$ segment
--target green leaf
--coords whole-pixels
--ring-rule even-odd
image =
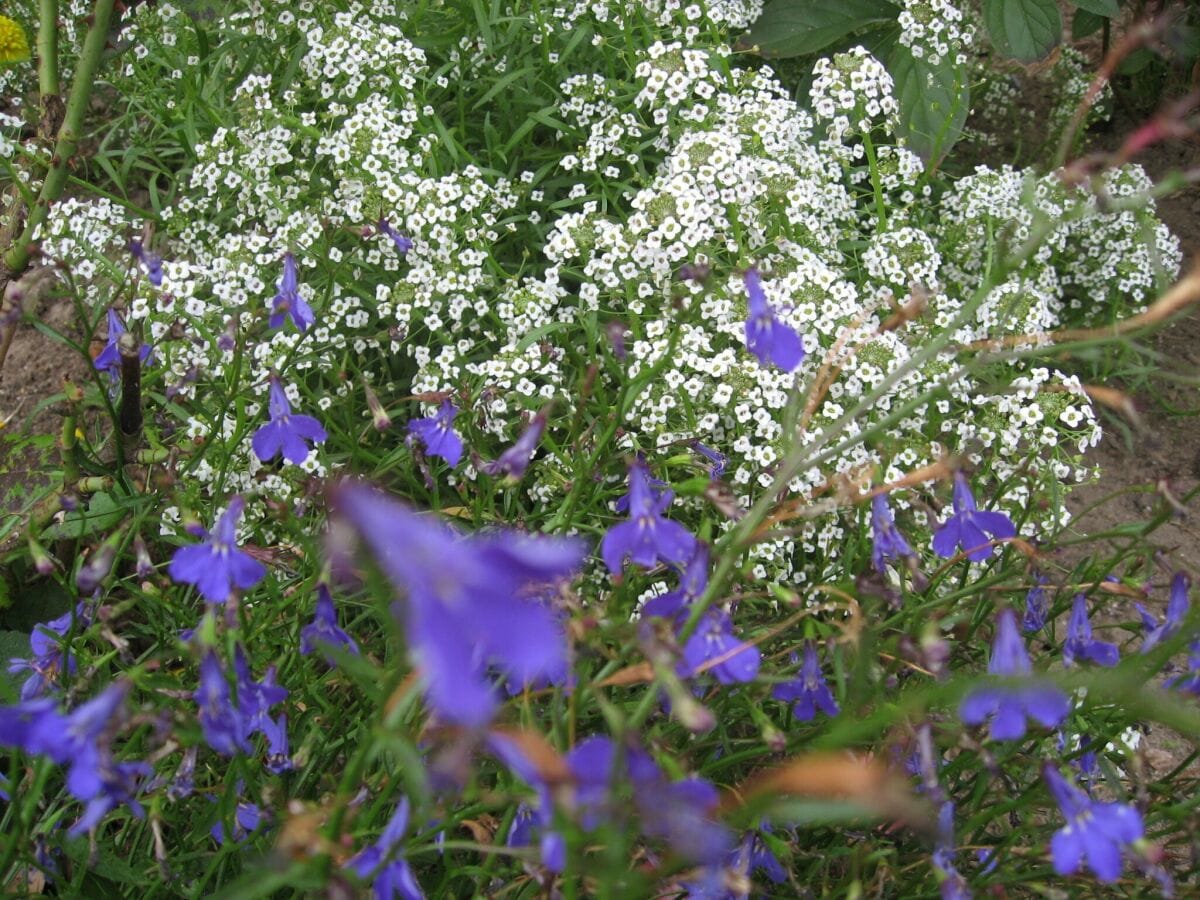
[[[1073,0],[1075,6],[1080,10],[1105,18],[1112,18],[1120,12],[1118,0]]]
[[[0,676],[7,684],[9,690],[15,696],[27,676],[23,671],[10,672],[7,665],[7,661],[16,659],[28,658],[32,652],[30,646],[30,634],[26,632],[5,630],[0,630],[0,659],[6,661],[3,671]]]
[[[130,506],[127,502],[117,503],[109,493],[100,492],[93,495],[86,510],[77,510],[68,514],[62,522],[50,526],[41,535],[42,540],[56,540],[66,538],[78,538],[111,528],[122,520]]]
[[[935,163],[947,154],[961,133],[969,111],[969,84],[966,71],[952,58],[944,58],[935,67],[925,58],[915,58],[906,46],[896,44],[888,61],[888,69],[894,81],[899,108],[898,134],[906,140],[908,147],[928,163]]]
[[[1059,42],[1062,29],[1062,20],[1055,0],[983,0],[984,20],[992,43],[1001,54],[1022,61],[1034,61],[1045,57]]]
[[[1080,40],[1093,34],[1102,28],[1106,18],[1081,8],[1077,10],[1072,23],[1072,40]]]
[[[754,48],[764,57],[782,58],[816,53],[844,36],[870,25],[897,19],[899,8],[883,0],[771,0],[747,33],[738,40],[738,48],[745,51]]]

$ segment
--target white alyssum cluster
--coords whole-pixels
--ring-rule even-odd
[[[902,9],[898,18],[900,28],[899,41],[902,45],[907,46],[914,57],[926,60],[935,67],[948,59],[961,66],[967,62],[967,51],[974,42],[974,26],[962,8],[949,0],[902,0]]]

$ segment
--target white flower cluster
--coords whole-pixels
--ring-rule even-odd
[[[974,42],[974,27],[960,6],[948,0],[902,0],[902,9],[898,18],[900,28],[899,41],[902,45],[907,46],[914,57],[926,59],[930,64],[936,66],[946,59],[954,60],[958,65],[965,65],[968,59],[966,51]]]
[[[856,47],[845,53],[818,60],[813,71],[814,78],[810,90],[812,107],[818,120],[825,123],[828,136],[832,141],[841,142],[850,134],[864,134],[876,126],[890,130],[899,107],[894,95],[894,84],[885,67],[864,48]]]

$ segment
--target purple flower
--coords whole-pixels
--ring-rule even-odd
[[[265,734],[275,725],[270,718],[269,712],[271,707],[284,701],[289,695],[288,690],[275,683],[275,666],[269,666],[261,682],[254,682],[243,646],[239,642],[234,649],[234,668],[236,675],[237,701],[240,712],[246,724],[247,733],[259,732]]]
[[[798,677],[792,681],[776,685],[771,692],[775,699],[786,701],[794,701],[793,714],[798,721],[811,721],[819,709],[829,716],[836,716],[840,711],[822,672],[814,642],[810,640],[805,642],[803,653],[803,663]]]
[[[480,470],[489,475],[497,475],[503,473],[515,480],[522,479],[540,441],[548,420],[549,408],[543,408],[537,414],[511,447],[504,451],[499,458],[494,461],[483,463],[479,466]]]
[[[31,700],[48,692],[62,672],[72,676],[77,672],[76,660],[68,653],[63,652],[59,638],[64,637],[72,627],[72,623],[77,620],[81,629],[89,625],[83,604],[78,604],[73,612],[68,612],[52,621],[35,625],[30,635],[31,659],[14,658],[10,660],[8,671],[14,674],[21,671],[33,671],[22,687],[20,695],[22,700]]]
[[[708,545],[696,540],[694,552],[682,575],[680,586],[677,590],[666,593],[647,600],[640,611],[647,616],[673,617],[703,595],[708,583],[709,553]]]
[[[328,435],[317,419],[311,416],[300,414],[293,414],[284,388],[278,378],[271,376],[269,380],[269,421],[257,429],[252,439],[252,447],[257,457],[263,462],[268,462],[282,452],[284,458],[296,465],[304,463],[309,456],[310,448],[307,442],[322,443],[327,439]]]
[[[140,241],[135,240],[130,243],[130,252],[146,272],[148,279],[154,287],[160,287],[163,279],[162,260],[161,256],[145,249]]]
[[[108,371],[111,382],[115,384],[120,379],[121,361],[119,346],[120,336],[125,333],[127,329],[114,308],[108,307],[107,314],[108,330],[105,346],[93,361],[94,368],[99,371]],[[139,349],[139,361],[144,365],[152,355],[152,347],[147,344],[142,344]]]
[[[698,440],[693,440],[690,445],[692,449],[708,460],[711,464],[709,468],[709,477],[715,479],[720,477],[725,471],[727,464],[727,457],[719,452],[706,446]]]
[[[995,512],[978,511],[968,482],[961,472],[956,472],[953,493],[953,513],[934,535],[932,545],[935,552],[942,557],[953,557],[960,546],[966,551],[967,560],[978,562],[988,558],[994,553],[988,535],[997,540],[1012,538],[1016,533],[1015,527],[1006,514]]]
[[[1072,666],[1078,658],[1104,666],[1115,666],[1119,660],[1119,652],[1116,645],[1094,639],[1088,615],[1086,600],[1084,594],[1077,594],[1074,599],[1068,623],[1068,634],[1063,646],[1063,659],[1065,665]]]
[[[772,364],[786,372],[791,372],[801,363],[805,356],[803,342],[795,331],[776,317],[766,298],[757,269],[751,267],[744,274],[744,282],[748,296],[748,315],[745,325],[745,339],[748,350],[755,355],[763,366]]]
[[[243,841],[249,834],[257,830],[263,822],[264,817],[260,808],[255,804],[239,799],[235,809],[232,839],[235,843]],[[216,821],[210,829],[210,834],[217,843],[222,845],[227,841],[223,821]]]
[[[427,454],[444,459],[451,468],[456,467],[463,454],[463,442],[453,428],[453,422],[460,411],[448,399],[444,399],[437,410],[431,417],[412,420],[408,423],[409,432],[419,439],[424,446]]]
[[[1173,576],[1165,619],[1161,624],[1139,603],[1135,603],[1147,632],[1141,648],[1141,653],[1147,653],[1159,643],[1175,634],[1178,630],[1189,609],[1189,594],[1190,581],[1185,573],[1179,572]]]
[[[195,789],[194,776],[198,753],[198,747],[194,745],[186,749],[174,777],[166,788],[166,793],[169,799],[176,801],[183,799],[191,795]]]
[[[713,675],[718,682],[725,685],[752,681],[757,676],[761,659],[760,652],[756,646],[746,644],[734,635],[730,616],[721,609],[707,610],[695,631],[685,644],[680,669],[680,677],[694,677],[705,664],[717,661],[705,670]]]
[[[289,317],[298,331],[302,333],[315,322],[315,315],[307,302],[300,294],[298,288],[298,275],[296,259],[289,251],[284,258],[284,269],[282,277],[277,286],[277,293],[273,300],[273,309],[269,321],[269,328],[280,328]]]
[[[265,567],[236,546],[236,525],[244,507],[244,501],[236,494],[230,501],[229,506],[218,520],[212,533],[199,529],[204,540],[199,544],[180,547],[175,553],[167,571],[175,582],[195,585],[204,599],[214,603],[225,603],[234,587],[246,590],[257,584],[266,574]]]
[[[907,557],[916,557],[914,552],[897,528],[885,494],[879,493],[872,500],[872,511],[871,518],[873,537],[872,563],[878,572],[883,573],[888,561],[897,562]]]
[[[1025,684],[984,686],[971,691],[960,704],[960,716],[965,724],[975,727],[991,717],[990,736],[993,740],[1018,740],[1025,736],[1027,716],[1047,728],[1055,728],[1064,720],[1070,709],[1070,701],[1066,694],[1052,684],[1031,680]],[[1032,666],[1017,627],[1015,614],[1010,608],[1000,612],[988,669],[989,673],[997,677],[1024,679],[1032,674]]]
[[[1045,626],[1049,609],[1044,584],[1048,581],[1045,577],[1039,576],[1033,588],[1026,595],[1026,608],[1023,623],[1023,631],[1028,632],[1040,631]]]
[[[932,859],[934,866],[940,877],[940,892],[943,900],[968,900],[972,896],[963,877],[954,866],[953,861],[956,851],[953,830],[954,803],[946,802],[940,807],[938,819],[938,836]]]
[[[363,484],[346,483],[335,494],[338,507],[367,544],[392,585],[404,594],[405,602],[394,607],[404,624],[409,646],[422,671],[430,704],[447,720],[476,727],[489,721],[499,705],[493,683],[485,674],[490,663],[511,679],[524,684],[545,677],[556,681],[566,676],[566,641],[558,618],[549,606],[531,596],[531,586],[573,576],[587,553],[582,541],[527,535],[505,530],[465,538],[434,517],[417,514],[390,497]]]
[[[629,468],[629,520],[611,527],[602,540],[601,555],[612,573],[621,573],[626,558],[645,568],[651,568],[659,561],[683,563],[689,560],[695,552],[695,537],[681,525],[663,518],[662,514],[672,498],[670,492],[656,495],[649,482],[648,470],[643,462],[635,459]]]
[[[199,721],[205,742],[214,750],[223,756],[232,758],[240,753],[249,753],[251,749],[248,739],[249,729],[240,709],[234,705],[225,672],[214,652],[209,650],[201,660],[199,674],[199,685],[193,696],[199,707]]]
[[[1166,684],[1168,687],[1200,697],[1200,640],[1195,640],[1189,646],[1189,674],[1170,679]]]
[[[399,803],[392,817],[377,841],[365,848],[347,862],[344,866],[355,873],[359,879],[371,882],[374,896],[378,900],[391,900],[396,897],[405,900],[421,900],[424,895],[408,863],[399,849],[407,829],[410,812],[410,803],[406,796]]]
[[[401,256],[405,256],[413,248],[413,241],[408,237],[398,232],[390,226],[385,218],[380,218],[378,225],[380,233],[390,238]]]
[[[1087,864],[1102,882],[1113,882],[1119,877],[1123,866],[1123,849],[1144,837],[1144,825],[1140,813],[1131,806],[1115,802],[1097,802],[1063,777],[1056,767],[1048,763],[1043,767],[1043,777],[1068,823],[1053,835],[1050,846],[1052,861],[1056,872],[1062,876],[1077,872],[1086,855]]]
[[[317,599],[314,620],[301,631],[300,651],[301,655],[309,655],[322,645],[344,648],[347,653],[359,654],[358,645],[350,635],[337,625],[337,615],[332,596],[327,585],[321,582],[317,587]],[[325,654],[326,662],[331,666],[335,666],[335,660],[330,654]]]

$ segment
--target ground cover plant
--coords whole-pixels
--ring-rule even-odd
[[[0,682],[0,878],[8,891],[83,896],[736,896],[1168,893],[1195,885],[1194,753],[1156,777],[1138,746],[1147,722],[1199,735],[1200,651],[1187,571],[1143,540],[1192,498],[1165,497],[1116,554],[1060,551],[1070,486],[1101,477],[1085,455],[1102,435],[1096,404],[1121,405],[1118,390],[1082,381],[1077,358],[1103,354],[1200,298],[1154,201],[1191,175],[1157,186],[1133,160],[1139,147],[1188,132],[1187,108],[1177,104],[1110,155],[1079,148],[1105,97],[1082,52],[1068,55],[1054,122],[1061,135],[1028,167],[976,160],[988,124],[965,119],[967,96],[1005,96],[983,41],[1002,4],[883,3],[901,57],[953,60],[962,93],[920,78],[897,87],[895,56],[844,28],[790,79],[752,52],[759,2],[425,3],[43,3],[17,3],[0,20],[6,283],[0,359],[17,327],[41,328],[87,368],[46,403],[62,411],[49,482],[4,522],[8,679]],[[46,295],[71,306],[74,324],[60,330],[32,313]],[[1180,23],[1131,24],[1125,56]]]

